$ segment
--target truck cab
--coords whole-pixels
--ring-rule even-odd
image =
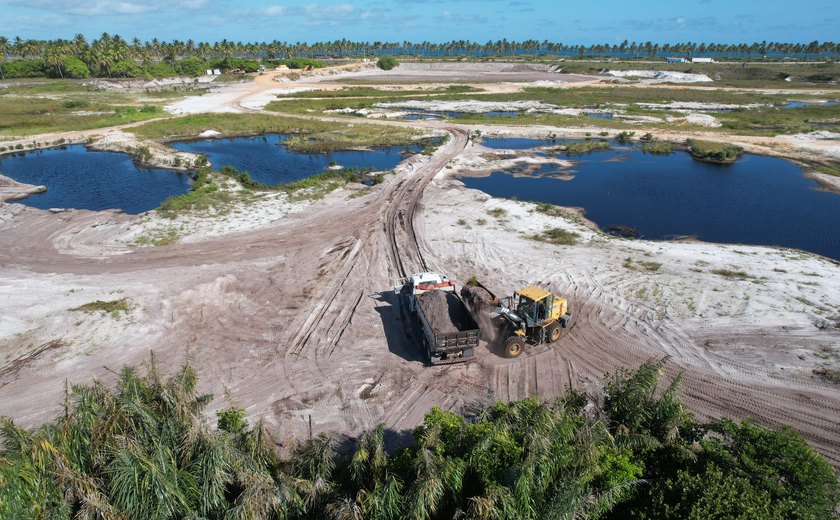
[[[416,296],[431,290],[440,290],[455,291],[455,282],[450,280],[444,275],[436,273],[425,272],[410,275],[408,278],[401,280],[401,284],[394,286],[394,291],[397,295],[405,298],[409,309],[412,313],[416,313]]]

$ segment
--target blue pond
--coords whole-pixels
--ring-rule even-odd
[[[140,213],[158,207],[162,201],[172,195],[183,194],[189,190],[191,182],[189,174],[160,169],[137,168],[129,155],[119,153],[90,151],[80,144],[67,147],[28,152],[4,157],[0,162],[0,173],[22,183],[47,186],[47,192],[31,196],[16,202],[42,209],[57,208],[70,208],[94,210],[117,208],[132,214]]]
[[[515,176],[505,172],[497,172],[485,178],[462,178],[466,186],[484,191],[492,196],[544,202],[565,206],[584,207],[587,217],[605,229],[615,225],[632,227],[646,239],[669,239],[681,236],[694,236],[703,241],[783,246],[802,249],[840,260],[840,234],[836,231],[840,218],[840,195],[818,190],[819,184],[803,176],[801,167],[780,159],[747,154],[733,165],[717,165],[696,161],[683,151],[666,156],[647,155],[639,150],[614,144],[616,148],[573,158],[578,163],[568,171],[575,178],[567,181],[539,175],[557,172],[556,166],[546,166],[534,176]],[[523,139],[507,139],[507,143],[495,142],[498,148],[524,148]]]
[[[48,192],[34,195],[16,202],[43,209],[57,207],[94,210],[119,209],[127,213],[137,214],[156,208],[168,197],[185,193],[190,190],[191,178],[189,173],[137,167],[127,154],[91,151],[80,145],[64,147],[7,156],[0,161],[0,173],[20,182],[47,186]],[[382,148],[369,151],[345,151],[326,154],[291,153],[281,144],[286,136],[273,134],[255,137],[184,142],[172,144],[176,149],[206,154],[215,168],[231,165],[240,170],[247,170],[255,180],[270,185],[298,180],[323,171],[333,161],[342,166],[386,170],[394,168],[402,159],[403,150],[420,151],[420,145]]]
[[[182,142],[170,144],[177,149],[207,155],[215,170],[230,164],[239,170],[248,171],[253,179],[259,182],[271,185],[299,180],[313,174],[323,172],[332,161],[345,167],[372,168],[376,170],[391,170],[403,159],[402,151],[407,149],[412,152],[420,152],[420,146],[378,148],[370,151],[343,151],[324,154],[313,154],[290,152],[282,144],[286,137],[280,134],[269,134],[264,136]]]
[[[832,101],[823,103],[812,102],[798,101],[791,101],[781,107],[786,109],[807,107],[808,106],[837,106],[840,102],[836,102]]]

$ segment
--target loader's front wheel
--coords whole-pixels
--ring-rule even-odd
[[[526,343],[524,338],[514,335],[507,339],[505,343],[505,356],[508,358],[515,358],[519,356],[524,351]]]
[[[548,340],[550,343],[554,343],[560,339],[562,335],[563,331],[561,324],[559,322],[555,322],[548,327],[547,333]]]

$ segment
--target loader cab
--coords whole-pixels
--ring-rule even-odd
[[[551,293],[541,288],[534,286],[528,286],[514,294],[514,300],[515,307],[517,314],[525,320],[528,327],[535,327],[548,321],[552,321],[558,319],[567,312],[567,303],[566,299],[560,297],[556,297]]]

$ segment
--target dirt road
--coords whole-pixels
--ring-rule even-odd
[[[640,277],[608,267],[629,254],[679,255],[710,260],[727,248],[713,244],[664,246],[658,243],[595,240],[569,249],[540,245],[526,239],[532,215],[519,203],[507,200],[508,221],[469,229],[454,223],[464,216],[484,215],[488,198],[434,178],[469,145],[466,129],[446,126],[451,139],[432,156],[412,156],[372,195],[322,204],[258,230],[192,243],[108,255],[99,247],[104,235],[136,218],[116,213],[76,211],[54,214],[13,205],[0,205],[0,356],[0,412],[28,426],[49,420],[59,409],[65,382],[87,382],[94,376],[111,382],[120,366],[148,361],[150,350],[166,372],[188,360],[196,367],[203,389],[216,395],[211,411],[235,403],[246,408],[251,419],[262,417],[281,440],[331,430],[353,435],[383,422],[395,439],[418,424],[433,405],[467,412],[480,404],[537,395],[546,400],[560,395],[569,386],[594,390],[605,373],[668,355],[668,372],[686,371],[682,394],[690,408],[702,417],[754,416],[765,425],[795,427],[835,465],[840,465],[840,426],[832,417],[840,407],[838,387],[715,352],[710,346],[784,342],[799,346],[840,345],[838,333],[818,330],[798,314],[777,309],[763,321],[743,309],[730,321],[690,320],[659,316],[624,296]],[[404,323],[391,288],[399,277],[424,269],[438,270],[465,279],[474,274],[506,292],[526,283],[539,283],[570,298],[576,324],[557,348],[539,347],[512,361],[482,347],[476,363],[426,368],[408,323]],[[135,308],[121,320],[69,310],[93,300],[126,297]],[[674,286],[694,275],[701,299],[716,297],[702,289],[718,282],[694,272],[693,262],[673,272]],[[820,260],[796,258],[797,270],[829,273],[823,283],[830,284],[834,266]],[[768,276],[786,260],[764,259]],[[827,305],[833,305],[831,285],[825,287]],[[243,94],[231,102],[240,104],[249,97]],[[708,307],[724,306],[720,298]],[[740,256],[729,251],[726,261]]]

